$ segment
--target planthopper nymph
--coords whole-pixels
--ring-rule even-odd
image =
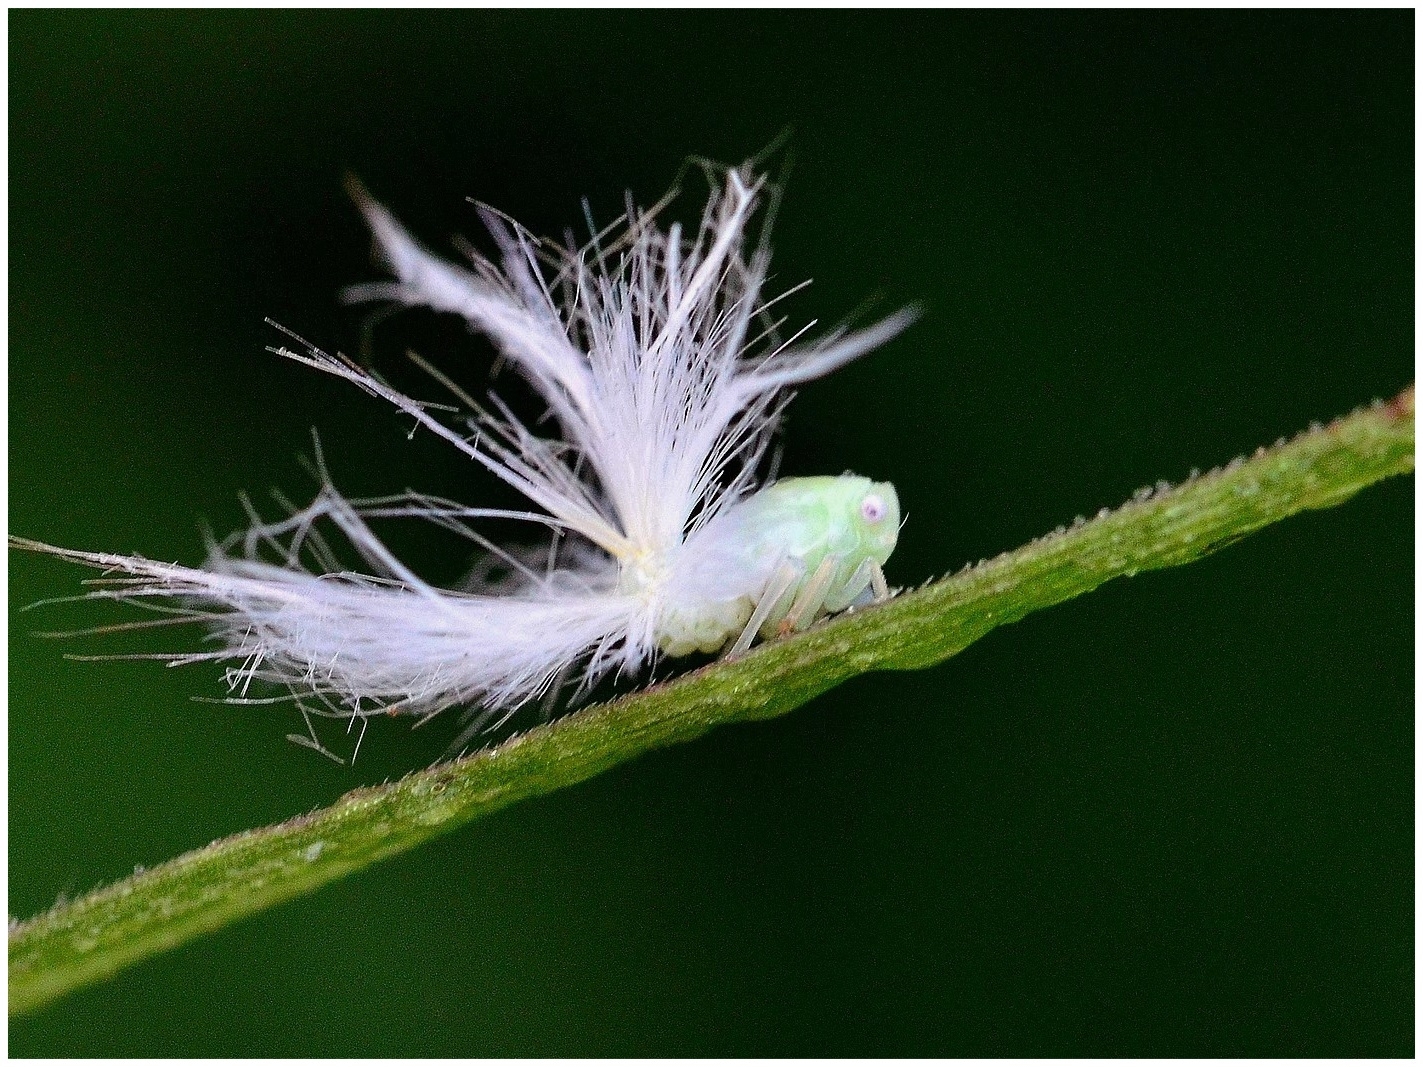
[[[290,701],[304,714],[356,720],[380,713],[428,716],[450,707],[479,708],[479,722],[614,673],[635,674],[661,656],[744,652],[754,641],[802,630],[822,616],[889,596],[883,568],[896,545],[901,513],[893,485],[855,476],[789,478],[763,486],[766,453],[793,387],[822,376],[888,341],[913,321],[910,309],[864,329],[782,340],[773,300],[761,294],[770,259],[766,235],[747,240],[764,181],[744,167],[713,174],[713,191],[695,232],[634,208],[584,248],[544,243],[490,208],[479,209],[498,252],[497,262],[472,252],[458,265],[428,252],[356,184],[351,187],[392,280],[352,287],[347,300],[423,307],[461,317],[533,386],[557,425],[556,436],[540,436],[495,395],[478,402],[448,375],[414,356],[442,393],[440,402],[412,399],[363,365],[292,338],[276,353],[347,381],[384,401],[521,492],[528,510],[479,508],[413,492],[368,500],[342,497],[321,464],[322,487],[311,504],[272,522],[252,514],[251,526],[209,546],[199,568],[12,539],[12,545],[82,562],[106,572],[82,598],[119,601],[161,612],[160,622],[203,624],[212,639],[201,650],[155,657],[174,663],[220,661],[232,703]],[[446,588],[430,584],[406,567],[372,531],[368,520],[395,517],[425,519],[465,536],[504,571]],[[526,521],[548,539],[537,552],[494,544],[472,525],[483,518]],[[361,559],[357,569],[337,557],[335,532]]]

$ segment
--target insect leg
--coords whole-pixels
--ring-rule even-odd
[[[872,559],[865,559],[858,565],[845,582],[839,585],[833,596],[826,596],[825,608],[826,614],[852,607],[858,608],[873,602],[874,594],[872,588],[873,572],[876,565]]]
[[[802,589],[777,629],[781,636],[806,628],[822,609],[832,580],[841,560],[839,556],[831,554],[825,557]]]
[[[881,565],[876,560],[867,560],[871,567],[871,584],[874,591],[874,603],[880,603],[890,598],[890,591]]]
[[[884,602],[890,598],[891,594],[881,565],[872,559],[866,559],[856,570],[849,581],[843,587],[845,591],[854,590],[854,595],[847,606],[857,609]]]
[[[803,569],[788,561],[783,561],[777,568],[758,602],[742,632],[726,654],[730,658],[744,653],[749,647],[759,629],[765,624],[772,611],[803,574]]]

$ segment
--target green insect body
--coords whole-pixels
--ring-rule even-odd
[[[758,634],[767,639],[800,630],[823,615],[888,595],[882,569],[896,545],[900,521],[899,501],[893,485],[854,475],[790,478],[763,489],[728,509],[688,539],[684,554],[671,564],[666,586],[658,590],[667,606],[658,627],[657,642],[665,653],[676,656],[693,652],[744,651]]]

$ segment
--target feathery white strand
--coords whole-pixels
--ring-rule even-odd
[[[427,716],[453,704],[510,710],[555,690],[574,673],[584,688],[611,670],[636,672],[659,654],[746,646],[755,635],[790,631],[885,587],[880,569],[898,534],[898,505],[891,486],[862,479],[794,479],[760,490],[755,474],[788,399],[785,390],[830,372],[891,339],[914,319],[910,309],[859,332],[840,330],[813,344],[778,343],[761,293],[770,257],[764,238],[748,254],[745,235],[764,182],[732,169],[712,195],[693,238],[629,206],[621,238],[580,251],[545,245],[490,208],[480,210],[502,258],[498,265],[469,250],[466,267],[445,262],[425,249],[354,182],[351,189],[394,281],[352,287],[349,301],[385,300],[457,315],[489,338],[548,404],[562,437],[540,438],[493,395],[485,408],[423,360],[421,364],[460,401],[458,408],[415,401],[358,364],[286,334],[296,345],[272,350],[380,397],[521,492],[537,510],[477,509],[416,493],[349,501],[336,492],[317,454],[322,486],[314,502],[277,522],[264,522],[248,504],[251,526],[215,544],[200,568],[11,539],[13,544],[101,568],[108,575],[82,597],[177,609],[176,622],[200,620],[210,628],[213,650],[162,657],[172,663],[225,660],[231,700],[247,704],[254,680],[282,685],[305,712],[357,718],[383,711]],[[411,571],[371,532],[367,518],[420,518],[466,536],[509,572],[497,582],[476,576],[462,589],[436,588]],[[468,524],[490,518],[535,522],[554,532],[545,560],[493,544]],[[364,572],[343,569],[318,523],[336,529],[361,557]]]

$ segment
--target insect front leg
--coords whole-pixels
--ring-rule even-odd
[[[881,603],[889,599],[891,595],[882,566],[876,561],[872,559],[866,561],[870,566],[871,587],[874,591],[874,603]]]
[[[873,559],[866,559],[854,572],[844,588],[855,591],[847,606],[857,608],[882,603],[892,597],[881,565]]]

